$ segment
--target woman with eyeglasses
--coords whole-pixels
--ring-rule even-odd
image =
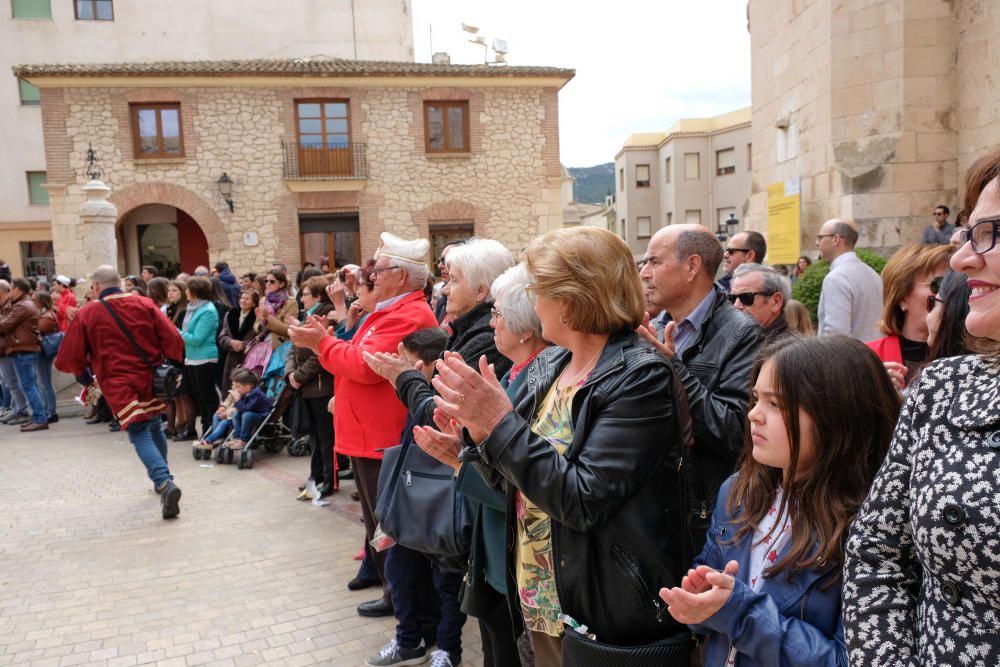
[[[851,665],[1000,665],[1000,638],[996,621],[1000,600],[1000,564],[996,542],[1000,526],[997,498],[1000,494],[1000,412],[997,408],[1000,380],[1000,253],[997,243],[1000,221],[1000,151],[977,160],[966,176],[966,208],[972,211],[964,243],[951,259],[951,268],[968,276],[969,310],[964,322],[970,334],[984,339],[973,354],[942,359],[929,364],[909,391],[887,456],[851,530],[846,549],[843,627]]]
[[[937,292],[941,277],[947,268],[948,261],[955,249],[947,245],[910,245],[902,248],[889,259],[882,272],[884,306],[879,327],[885,337],[866,343],[882,360],[895,386],[902,392],[910,383],[928,359],[927,328],[928,298]]]

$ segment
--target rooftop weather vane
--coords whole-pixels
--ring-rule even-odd
[[[87,170],[86,175],[92,180],[98,180],[102,172],[97,167],[97,162],[96,153],[92,147],[92,144],[88,143],[88,149],[86,153]]]

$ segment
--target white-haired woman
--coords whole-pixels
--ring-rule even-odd
[[[452,248],[447,257],[450,280],[445,290],[451,331],[445,350],[460,354],[472,367],[484,355],[501,375],[511,369],[511,362],[498,351],[491,325],[493,301],[490,290],[494,281],[515,263],[512,253],[499,242],[489,239],[474,239],[464,245]],[[430,577],[431,569],[427,567],[428,556],[396,544],[387,555],[386,571],[392,593],[397,625],[397,636],[370,660],[368,664],[398,664],[397,659],[419,659],[421,653],[419,629],[418,606],[408,597],[417,589],[421,577]],[[433,424],[434,403],[424,400],[436,394],[422,372],[410,365],[400,344],[400,355],[382,353],[364,354],[370,368],[394,385],[400,399],[421,426]],[[464,572],[444,571],[440,562],[432,561],[434,569],[433,583],[440,597],[442,622],[437,627],[435,665],[457,665],[461,658],[461,629],[466,617],[459,608],[458,597]],[[450,662],[445,663],[441,652],[446,653]]]

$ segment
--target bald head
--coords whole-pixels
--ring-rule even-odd
[[[109,265],[103,265],[96,268],[92,274],[91,280],[102,289],[113,287],[119,287],[121,283],[116,269]]]
[[[666,247],[673,247],[677,261],[684,261],[688,258],[695,255],[701,258],[702,270],[713,281],[723,257],[723,250],[719,241],[709,229],[701,225],[691,224],[679,224],[665,227],[658,230],[651,241],[650,248],[654,240]]]
[[[831,261],[844,254],[853,250],[859,238],[859,230],[856,224],[851,220],[835,218],[827,221],[821,228],[816,243],[824,259]]]

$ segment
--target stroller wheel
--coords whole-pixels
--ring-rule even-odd
[[[196,460],[200,460],[201,458],[201,450],[198,449],[193,447],[192,450],[192,455],[195,461]]]
[[[224,464],[233,464],[233,450],[227,447],[224,450]]]
[[[246,459],[245,454],[247,450],[242,450],[239,455],[236,462],[237,468],[241,470],[244,468]]]
[[[224,457],[223,448],[219,447],[215,452],[214,457],[217,464],[222,464],[224,461]]]
[[[247,469],[253,469],[253,451],[249,449],[244,450],[244,454],[245,458],[244,467]]]

